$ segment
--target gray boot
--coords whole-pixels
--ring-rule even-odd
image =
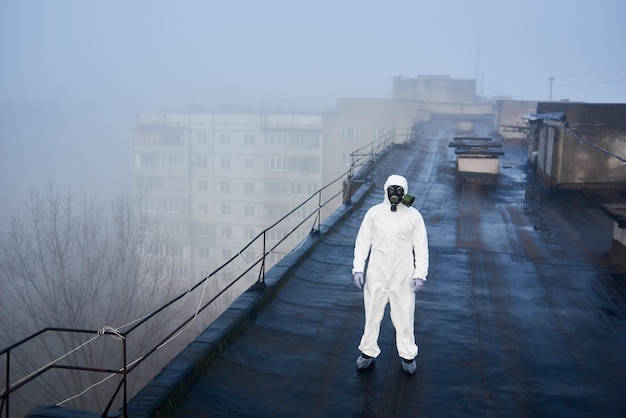
[[[356,365],[357,370],[364,370],[369,369],[369,368],[374,366],[374,358],[366,355],[362,354],[357,358]]]
[[[404,372],[410,375],[413,375],[416,371],[416,363],[415,359],[410,360],[402,359],[402,367]]]

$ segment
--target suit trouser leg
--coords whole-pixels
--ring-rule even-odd
[[[409,291],[404,292],[391,292],[389,296],[390,310],[390,314],[396,333],[396,344],[399,356],[408,360],[415,358],[418,352],[418,348],[415,342],[414,327],[415,303],[415,294]]]
[[[380,328],[386,306],[389,300],[387,292],[382,291],[372,292],[367,285],[364,289],[365,327],[358,349],[363,353],[372,357],[377,357],[380,353],[380,349],[378,343]]]

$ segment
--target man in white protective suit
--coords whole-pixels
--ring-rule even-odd
[[[374,360],[380,353],[378,342],[380,326],[388,302],[390,306],[390,316],[396,332],[396,344],[404,372],[410,375],[415,374],[418,348],[415,342],[414,327],[415,294],[422,289],[428,273],[429,259],[427,233],[421,212],[410,206],[415,199],[408,193],[408,184],[406,179],[399,175],[390,175],[386,181],[384,187],[384,201],[370,208],[365,214],[356,238],[352,271],[355,287],[363,289],[364,297],[365,321],[364,331],[358,347],[361,353],[357,360],[357,370],[365,370],[374,366]],[[368,256],[367,273],[365,267]]]

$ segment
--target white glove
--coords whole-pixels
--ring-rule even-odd
[[[413,280],[412,278],[411,286],[413,293],[416,293],[422,290],[424,285],[424,281],[418,278],[414,278]]]
[[[362,288],[364,284],[364,273],[362,272],[355,272],[353,278],[354,285],[359,289],[363,289]]]

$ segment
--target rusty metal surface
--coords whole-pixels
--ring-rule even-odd
[[[256,318],[252,326],[210,366],[170,416],[180,417],[222,417],[241,416],[268,417],[353,417],[430,416],[564,417],[621,416],[626,409],[623,384],[626,371],[626,269],[610,262],[612,221],[586,195],[576,192],[548,193],[527,176],[522,151],[508,143],[497,183],[484,183],[456,175],[453,151],[448,149],[448,140],[423,140],[394,156],[374,177],[379,185],[352,217],[321,238],[324,242],[301,264],[273,302]],[[354,367],[364,319],[361,293],[353,286],[350,273],[354,239],[365,209],[383,199],[382,183],[392,171],[404,175],[428,226],[431,268],[424,290],[417,295],[415,330],[419,351],[415,376],[404,375],[395,347],[393,328],[387,311],[379,338],[382,351],[373,370],[359,374]]]

